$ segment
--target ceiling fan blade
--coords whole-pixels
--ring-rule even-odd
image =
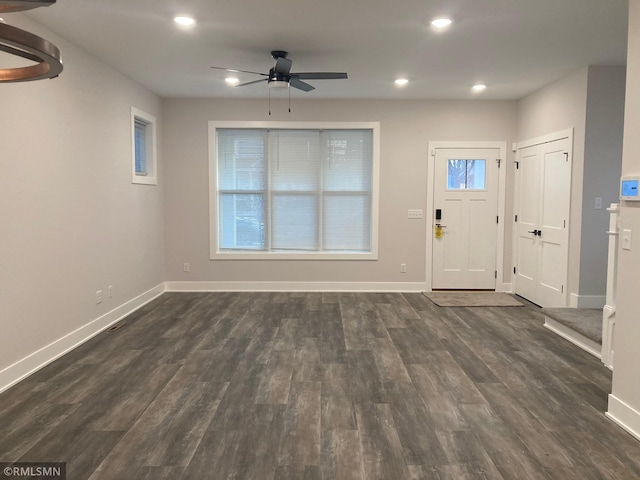
[[[268,79],[266,77],[265,79],[261,79],[236,85],[234,86],[237,87],[245,86],[262,82],[268,81]]]
[[[291,77],[296,77],[296,78],[309,80],[316,79],[344,79],[348,78],[347,73],[333,72],[302,72],[300,73],[290,73]]]
[[[313,86],[298,79],[299,78],[292,77],[289,82],[290,86],[304,91],[306,92],[316,89]]]
[[[277,73],[281,74],[288,75],[292,65],[292,61],[289,59],[281,57],[277,58],[276,63],[274,68],[274,72]]]
[[[234,69],[222,67],[217,67],[213,66],[209,68],[223,70],[236,73],[244,73],[255,74],[264,76],[268,76],[268,74],[257,72]]]

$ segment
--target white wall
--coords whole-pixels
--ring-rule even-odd
[[[584,68],[518,101],[518,117],[517,140],[523,141],[570,128],[574,128],[573,161],[569,245],[568,292],[579,294],[580,247],[582,207],[582,190],[586,120],[588,69]]]
[[[407,209],[426,209],[428,141],[515,141],[516,101],[317,101],[301,99],[301,94],[292,93],[292,114],[287,113],[286,100],[272,101],[272,116],[268,115],[267,100],[167,99],[163,101],[165,169],[166,176],[165,195],[166,280],[170,282],[190,281],[207,282],[342,282],[425,283],[426,220],[407,220]],[[381,144],[379,261],[287,261],[209,260],[208,157],[208,124],[211,120],[378,121],[381,125]],[[407,264],[407,274],[401,274],[399,267],[401,263]],[[190,273],[183,272],[184,262],[190,263]],[[431,212],[425,212],[425,217],[430,218]],[[506,161],[511,169],[513,161]]]
[[[19,14],[7,14],[6,20],[16,26],[40,35],[56,44],[62,50],[64,70],[58,79],[0,85],[0,354],[0,391],[49,357],[57,355],[101,324],[95,321],[118,307],[134,306],[128,302],[162,283],[164,258],[162,186],[131,185],[131,147],[130,106],[134,105],[162,119],[159,98],[91,57],[85,52]],[[96,306],[96,292],[99,288],[104,291],[102,304]],[[113,298],[108,298],[107,287],[114,286]]]
[[[613,390],[609,400],[609,409],[608,414],[640,438],[640,316],[638,312],[638,298],[639,288],[638,273],[640,269],[640,204],[622,201],[620,219],[620,230],[628,229],[632,231],[632,250],[619,250],[616,325],[614,335],[614,352]],[[640,0],[630,0],[629,34],[625,122],[622,175],[640,175],[640,77]]]
[[[602,296],[606,293],[606,278],[609,237],[607,233],[609,221],[609,215],[606,209],[610,204],[619,202],[619,184],[622,161],[626,67],[622,66],[589,66],[588,73],[586,122],[584,158],[584,171],[582,189],[581,259],[580,264],[579,293],[581,297]],[[595,208],[595,197],[602,198],[603,207],[599,210]]]

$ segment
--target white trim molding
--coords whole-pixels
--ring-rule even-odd
[[[165,284],[160,284],[107,313],[95,319],[13,364],[0,371],[0,393],[4,391],[87,341],[128,315],[159,296],[165,292]]]
[[[640,412],[636,410],[612,394],[609,394],[608,399],[608,410],[605,415],[637,439],[640,440]]]
[[[389,292],[420,293],[425,291],[425,284],[420,282],[231,282],[197,281],[187,282],[171,281],[166,283],[166,291],[173,292],[363,292],[382,293]]]
[[[558,140],[567,138],[568,139],[573,140],[574,130],[572,127],[567,129],[561,130],[555,132],[530,139],[515,143],[516,151],[524,148],[541,144],[545,143],[549,143]],[[571,146],[574,144],[571,142]]]

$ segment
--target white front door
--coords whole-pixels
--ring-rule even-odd
[[[499,148],[435,148],[434,191],[432,266],[432,289],[482,289],[493,290],[496,286],[496,250],[498,223],[498,214]],[[442,229],[440,234],[436,233],[439,225]]]
[[[518,150],[518,167],[516,174],[517,205],[516,210],[516,239],[515,292],[520,295],[543,307],[565,307],[567,295],[566,288],[568,265],[568,221],[569,217],[571,176],[570,139],[565,138],[530,146]]]

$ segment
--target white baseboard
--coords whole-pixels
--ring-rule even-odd
[[[589,353],[598,358],[601,358],[601,345],[586,337],[579,333],[574,331],[562,324],[547,316],[545,316],[545,320],[544,327],[548,329]]]
[[[423,292],[427,288],[423,282],[214,282],[210,281],[194,282],[170,282],[165,283],[166,291],[177,292],[406,292]]]
[[[640,412],[639,412],[612,394],[609,394],[608,399],[608,410],[605,415],[637,439],[640,440]]]
[[[512,283],[502,283],[501,286],[497,286],[496,290],[497,292],[510,293],[514,293],[513,291],[513,287]]]
[[[112,325],[165,292],[165,284],[161,284],[144,293],[72,332],[0,371],[0,392],[4,391],[90,339]]]
[[[606,295],[580,295],[571,293],[569,299],[571,308],[603,308],[606,302]]]
[[[613,370],[614,350],[614,344],[613,342],[616,319],[615,315],[616,311],[616,306],[605,305],[603,309],[602,340],[602,360],[606,367]]]

